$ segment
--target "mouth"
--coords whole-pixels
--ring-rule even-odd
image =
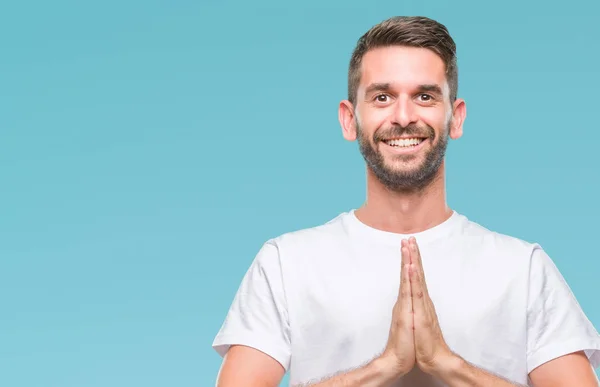
[[[391,147],[401,149],[407,149],[416,148],[427,139],[424,137],[408,137],[404,138],[398,138],[383,140],[384,143]]]

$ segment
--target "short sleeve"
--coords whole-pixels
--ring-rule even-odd
[[[270,356],[279,362],[287,372],[291,355],[288,316],[279,254],[277,246],[267,241],[260,249],[241,282],[233,301],[222,325],[213,342],[213,347],[220,356],[224,356],[232,345],[242,345],[254,348]]]
[[[573,352],[584,351],[595,370],[600,364],[600,336],[583,311],[570,288],[554,263],[547,254],[539,245],[535,245],[532,253],[529,277],[529,286],[527,320],[527,367],[528,373],[537,367],[556,358]]]

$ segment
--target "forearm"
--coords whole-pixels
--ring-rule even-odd
[[[392,383],[402,376],[395,371],[393,366],[383,358],[380,357],[373,360],[364,366],[329,378],[315,384],[299,385],[294,387],[387,387],[392,385]]]
[[[469,363],[457,355],[439,367],[439,369],[433,372],[434,376],[441,380],[450,387],[523,387],[525,386],[519,385],[481,369]]]

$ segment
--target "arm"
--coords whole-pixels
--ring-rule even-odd
[[[224,321],[213,343],[213,348],[223,359],[217,378],[217,387],[278,387],[290,362],[291,352],[290,333],[279,252],[275,244],[267,242],[262,247],[244,276]]]
[[[417,364],[421,370],[444,382],[448,387],[517,387],[518,385],[476,367],[468,362],[450,349],[444,339],[433,303],[428,292],[420,253],[415,240],[412,236],[409,240],[411,256],[410,279],[411,291],[413,299],[414,321],[414,335]]]
[[[403,242],[401,250],[401,275],[399,292],[397,301],[394,306],[392,313],[392,318],[388,340],[386,347],[382,354],[374,359],[364,366],[348,372],[339,374],[315,384],[303,385],[293,387],[385,387],[390,386],[397,380],[411,371],[415,363],[415,355],[413,329],[412,302],[410,283],[408,268],[410,257],[408,248]]]
[[[566,387],[570,386],[593,387],[599,387],[600,383],[588,359],[582,351],[578,351],[555,359],[541,365],[530,372],[530,379],[535,387]]]
[[[217,387],[278,387],[290,362],[291,356],[290,330],[287,319],[287,309],[278,257],[278,252],[275,246],[266,244],[261,250],[241,284],[227,318],[215,340],[213,346],[224,358],[217,380]],[[363,367],[335,375],[312,386],[316,387],[386,387],[413,368],[414,364],[414,345],[412,329],[412,305],[409,280],[407,270],[408,252],[403,248],[401,276],[401,285],[396,303],[393,309],[387,346],[381,355],[372,360]]]
[[[583,352],[576,352],[552,360],[534,369],[530,374],[530,379],[534,387],[568,387],[572,386],[585,387],[599,387],[598,379],[589,361]],[[441,365],[435,375],[451,387],[507,387],[520,386],[478,368],[458,357],[454,357]]]
[[[377,357],[363,367],[344,373],[335,376],[315,384],[306,384],[294,386],[295,387],[387,387],[392,385],[402,375],[394,372],[395,364],[388,361],[383,357]]]
[[[439,366],[432,370],[432,374],[449,386],[454,387],[525,387],[517,384],[483,370],[469,363],[457,355],[454,355],[444,362],[440,362]]]
[[[595,328],[582,309],[564,277],[547,253],[537,244],[531,253],[527,315],[527,360],[529,377],[534,387],[561,387],[565,386],[598,387],[598,380],[592,368],[599,366],[600,348],[600,336]]]
[[[278,387],[285,374],[285,370],[281,364],[271,357],[260,351],[250,347],[235,345],[230,348],[225,357],[217,378],[217,387]],[[309,384],[298,385],[293,387],[387,387],[400,376],[393,370],[397,368],[393,362],[383,357],[377,357],[361,368],[337,375],[316,384]]]
[[[282,365],[277,361],[268,355],[256,349],[250,347],[239,345],[235,345],[230,348],[225,356],[217,378],[216,387],[277,387],[283,378],[285,371]]]
[[[600,341],[597,333],[578,305],[570,290],[549,258],[539,249],[533,272],[535,279],[530,287],[530,295],[533,301],[528,311],[528,346],[535,349],[528,357],[528,363],[532,368],[528,375],[534,387],[600,387],[590,361],[583,351],[572,352],[565,344],[574,338],[580,342],[576,344],[579,348],[589,348],[596,356],[600,347]],[[428,294],[419,251],[413,239],[412,249],[414,268],[411,264],[411,286],[414,299],[415,339],[417,363],[422,370],[438,378],[451,387],[515,387],[520,386],[470,364],[448,348],[440,330],[434,306]],[[550,355],[538,350],[549,344],[566,354],[562,356]],[[562,307],[545,310],[549,305],[558,305]]]

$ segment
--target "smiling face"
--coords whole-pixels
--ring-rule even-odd
[[[352,141],[358,139],[360,150],[369,168],[382,184],[395,191],[410,191],[421,190],[435,179],[443,162],[449,137],[460,138],[465,109],[463,100],[451,101],[444,63],[438,55],[428,49],[402,46],[388,46],[369,50],[362,59],[359,82],[353,107],[347,100],[341,105],[340,116],[346,138]]]

